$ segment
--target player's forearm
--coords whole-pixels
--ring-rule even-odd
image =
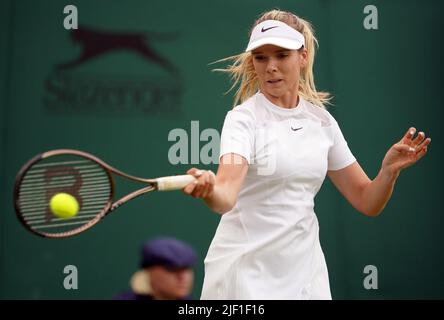
[[[376,177],[363,189],[362,196],[362,213],[363,213],[369,216],[376,216],[380,214],[388,202],[391,197],[399,172],[390,172],[387,170],[381,169]]]
[[[222,215],[223,214],[231,210],[234,206],[236,201],[235,196],[231,190],[223,185],[218,184],[216,183],[212,192],[209,196],[203,199],[207,206],[213,211]]]

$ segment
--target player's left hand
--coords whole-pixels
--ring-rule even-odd
[[[399,174],[400,171],[414,164],[425,155],[427,151],[427,147],[431,142],[431,138],[425,138],[425,132],[419,132],[417,136],[413,139],[416,129],[412,126],[400,141],[392,146],[388,151],[385,156],[382,163],[382,169],[395,174]]]

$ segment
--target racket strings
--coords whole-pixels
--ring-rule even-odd
[[[100,214],[109,203],[112,192],[112,185],[107,171],[96,162],[77,155],[61,155],[50,157],[37,162],[28,169],[20,184],[17,203],[23,220],[29,227],[35,231],[50,234],[65,234],[81,228],[85,228],[100,218]],[[79,212],[71,218],[61,218],[54,215],[51,210],[49,204],[52,197],[59,193],[68,193],[76,199],[79,205]]]

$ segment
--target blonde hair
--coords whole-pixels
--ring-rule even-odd
[[[307,66],[302,69],[299,86],[299,95],[306,100],[321,108],[325,109],[325,105],[330,103],[331,95],[326,92],[318,92],[315,86],[313,72],[314,59],[316,46],[318,46],[318,42],[314,34],[313,28],[309,22],[289,12],[276,9],[264,13],[256,20],[252,28],[252,31],[256,25],[266,20],[277,20],[285,23],[301,33],[302,33],[305,39],[305,48],[307,51],[308,60]],[[236,92],[234,102],[234,106],[245,101],[252,96],[259,90],[259,86],[253,63],[253,57],[250,51],[239,54],[216,61],[216,62],[231,61],[234,62],[225,69],[215,69],[212,71],[218,71],[230,74],[233,84],[227,92],[229,92],[237,86],[239,86]]]

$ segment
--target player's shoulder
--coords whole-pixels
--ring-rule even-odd
[[[329,126],[336,121],[332,114],[324,107],[322,107],[318,106],[307,100],[304,100],[304,104],[305,110],[313,120],[320,122],[322,126]]]
[[[248,121],[253,121],[253,123],[256,119],[255,109],[255,96],[253,96],[241,103],[242,104],[237,105],[227,113],[227,117],[228,116],[232,118],[237,118],[241,120]]]

